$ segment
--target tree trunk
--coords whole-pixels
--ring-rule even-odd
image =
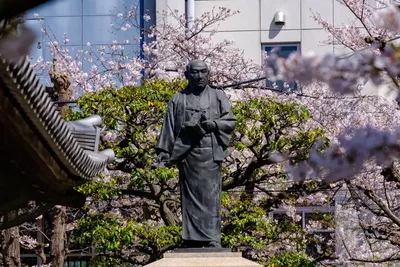
[[[49,73],[50,79],[54,86],[54,92],[58,101],[70,101],[73,93],[73,88],[71,87],[71,83],[67,74],[63,73],[60,72],[57,65],[57,61],[58,55],[56,49],[54,49],[53,63],[53,67],[50,71]],[[64,116],[66,111],[68,110],[69,106],[68,104],[60,104],[59,103],[58,108],[62,116]]]
[[[167,202],[168,202],[165,195],[161,195],[158,201],[160,208],[160,213],[161,217],[166,225],[169,226],[179,225],[180,221],[177,215],[171,211],[172,210],[168,207]]]
[[[19,227],[15,226],[8,229],[2,230],[0,233],[0,242],[2,258],[2,262],[4,267],[21,267],[20,256],[19,233]],[[4,221],[12,220],[16,218],[18,211],[11,211],[5,216]]]
[[[59,207],[55,207],[52,211],[52,225],[51,248],[51,256],[52,258],[51,265],[55,267],[63,267],[65,259],[66,253],[66,219],[67,221],[66,206],[61,206]]]

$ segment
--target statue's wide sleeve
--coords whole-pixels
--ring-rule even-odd
[[[174,108],[175,105],[173,99],[171,99],[168,104],[161,131],[156,147],[156,153],[159,154],[162,152],[166,152],[170,155],[171,155],[174,145],[175,141],[174,126],[175,128],[174,113],[175,109]]]
[[[220,117],[214,121],[217,125],[217,131],[216,135],[220,144],[224,146],[226,149],[229,145],[231,137],[236,125],[236,119],[233,114],[232,111],[231,105],[229,100],[223,92],[219,91],[217,91],[217,96],[219,104],[220,112]]]

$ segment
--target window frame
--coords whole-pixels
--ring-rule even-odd
[[[284,47],[293,46],[297,46],[297,50],[296,51],[301,53],[301,42],[285,42],[281,43],[277,42],[275,43],[264,43],[261,45],[262,49],[262,53],[266,53],[265,48],[270,47],[272,48],[277,47]],[[293,52],[295,52],[294,50]],[[263,58],[264,60],[264,57]]]
[[[267,54],[266,48],[271,48],[271,50],[276,47],[284,47],[295,46],[297,50],[292,51],[291,53],[294,52],[299,52],[301,55],[301,42],[281,42],[283,43],[277,42],[273,42],[275,43],[262,43],[261,46],[262,62],[264,65],[264,56],[266,52]],[[296,82],[292,82],[290,82],[295,84],[293,85],[289,85],[290,91],[298,90],[300,88],[300,84]],[[265,83],[266,87],[269,87],[268,84],[269,81],[267,76]],[[285,92],[284,88],[282,88],[278,87],[280,91]]]
[[[296,214],[301,216],[301,225],[302,229],[306,229],[306,214],[315,214],[319,212],[329,214],[333,214],[331,215],[335,216],[335,206],[296,206]],[[314,235],[315,234],[333,234],[332,240],[334,240],[334,252],[336,255],[337,251],[337,237],[336,228],[328,228],[326,229],[317,229],[313,230]],[[282,207],[278,207],[278,208],[268,213],[270,219],[274,221],[274,215],[277,214],[286,214],[287,210],[286,209]],[[330,265],[335,263],[329,260],[325,262],[325,264]]]
[[[335,207],[333,206],[325,207],[327,206],[299,206],[301,207],[296,207],[296,214],[301,215],[302,224],[302,228],[305,229],[306,228],[306,224],[305,215],[307,214],[311,214],[319,212],[324,213],[329,213],[334,214],[335,212]],[[286,214],[287,210],[282,207],[279,207],[269,213],[270,219],[274,220],[274,215],[277,214]],[[327,228],[329,229],[325,229],[315,230],[315,232],[335,232],[335,228]]]

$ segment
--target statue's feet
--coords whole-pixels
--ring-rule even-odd
[[[183,248],[222,248],[221,243],[216,241],[198,241],[188,240],[184,240],[183,244],[182,245]]]
[[[207,246],[209,248],[222,248],[221,244],[220,243],[215,241],[211,241]]]

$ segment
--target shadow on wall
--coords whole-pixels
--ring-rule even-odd
[[[284,22],[276,22],[275,17],[273,17],[270,23],[269,29],[269,39],[274,39],[280,32],[285,24]]]

